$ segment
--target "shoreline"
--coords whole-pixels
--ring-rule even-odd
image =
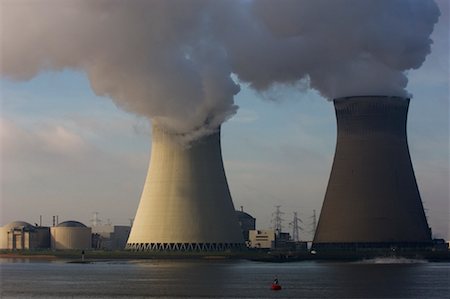
[[[43,254],[41,255],[28,255],[13,253],[1,253],[0,256],[0,258],[23,258],[42,259],[58,259],[60,258],[54,255]]]
[[[410,252],[402,252],[394,255],[387,252],[329,252],[318,254],[312,254],[308,252],[295,253],[289,252],[207,252],[150,252],[112,251],[85,250],[85,261],[90,262],[110,260],[110,261],[123,260],[156,260],[160,259],[185,260],[205,260],[212,261],[235,260],[246,260],[258,262],[277,263],[308,261],[323,261],[348,262],[379,258],[394,259],[398,259],[425,260],[431,262],[450,262],[450,251]],[[0,258],[48,260],[56,260],[81,261],[81,250],[53,251],[44,250],[42,251],[33,251],[0,251]]]

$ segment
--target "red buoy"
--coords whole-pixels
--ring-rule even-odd
[[[281,290],[281,285],[277,284],[272,284],[271,287],[272,290]]]

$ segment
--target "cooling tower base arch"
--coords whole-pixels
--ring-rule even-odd
[[[204,251],[202,252],[219,251],[242,250],[245,246],[241,243],[129,243],[126,247],[127,250],[138,251],[184,251],[188,252],[193,251]]]
[[[356,251],[369,249],[372,250],[388,250],[392,251],[400,248],[404,250],[406,249],[415,250],[419,250],[428,249],[432,248],[433,244],[432,242],[355,242],[353,243],[315,243],[312,248],[313,250],[322,252],[325,251],[334,251],[338,250],[347,251]]]

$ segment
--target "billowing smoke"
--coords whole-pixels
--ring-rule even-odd
[[[1,0],[1,75],[9,79],[28,80],[43,71],[75,69],[86,73],[96,94],[110,97],[119,106],[130,112],[145,116],[174,132],[196,136],[209,133],[238,110],[232,98],[241,89],[230,75],[235,74],[240,82],[249,83],[252,88],[264,92],[276,84],[293,84],[302,81],[318,91],[326,98],[351,95],[367,95],[380,94],[406,96],[407,70],[419,68],[430,51],[430,35],[439,16],[439,10],[433,0],[259,0],[132,0]]]

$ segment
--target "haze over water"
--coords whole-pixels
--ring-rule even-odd
[[[353,263],[325,262],[267,263],[243,261],[160,260],[99,262],[91,264],[70,264],[63,261],[39,261],[7,259],[0,259],[1,281],[1,298],[366,298],[450,298],[449,278],[450,270],[450,263],[430,263],[407,260],[376,260]],[[271,282],[276,274],[284,289],[277,292],[269,290]]]

